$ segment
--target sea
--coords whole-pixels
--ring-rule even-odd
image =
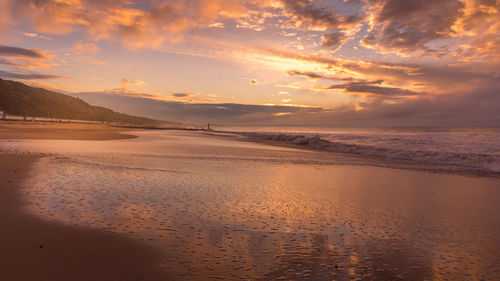
[[[303,127],[223,127],[218,130],[233,133],[251,138],[270,141],[278,143],[287,143],[327,151],[336,152],[389,160],[402,161],[419,165],[431,170],[440,170],[460,172],[464,171],[491,174],[500,173],[500,128],[449,128],[445,127],[387,128],[325,128]]]

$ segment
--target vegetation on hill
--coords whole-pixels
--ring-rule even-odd
[[[83,120],[122,123],[140,125],[152,125],[164,122],[147,118],[118,113],[106,108],[97,106],[92,106],[80,99],[41,88],[34,88],[19,82],[0,79],[0,110],[2,110],[7,114],[26,116],[42,117]]]

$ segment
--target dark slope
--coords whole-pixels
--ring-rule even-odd
[[[103,107],[96,106],[92,106],[80,99],[41,88],[34,88],[19,82],[0,79],[0,110],[3,110],[6,114],[41,117],[82,120],[124,123],[142,125],[163,123],[161,121],[119,113]]]

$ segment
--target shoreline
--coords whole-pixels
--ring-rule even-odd
[[[18,121],[14,122],[0,122],[0,140],[5,139],[46,140],[81,140],[98,141],[128,139],[133,139],[139,137],[133,134],[134,131],[155,131],[160,130],[167,131],[186,131],[195,133],[197,132],[208,136],[217,138],[256,143],[277,147],[291,148],[332,154],[353,159],[352,165],[362,165],[429,172],[434,173],[459,175],[471,177],[500,178],[500,172],[482,169],[478,167],[457,165],[446,163],[429,163],[416,160],[411,160],[337,151],[311,146],[307,143],[299,144],[283,141],[276,141],[247,136],[238,132],[199,129],[175,128],[168,128],[121,126],[102,124],[64,123],[36,122],[25,122]]]
[[[30,122],[0,122],[0,139],[32,139],[55,140],[103,140],[126,139],[138,138],[134,135],[125,133],[126,132],[130,132],[130,129],[120,128],[115,127],[104,124],[91,124],[69,123]]]
[[[64,225],[60,223],[46,221],[29,214],[24,209],[25,203],[21,193],[23,183],[30,175],[32,167],[41,156],[0,153],[0,224],[2,228],[0,235],[0,241],[5,241],[0,256],[0,279],[14,281],[36,280],[43,281],[98,280],[106,281],[113,280],[161,280],[166,277],[159,270],[160,253],[148,246],[121,235],[94,229]]]

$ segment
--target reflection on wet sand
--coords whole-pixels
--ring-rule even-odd
[[[475,178],[364,166],[346,166],[332,165],[328,154],[219,140],[204,136],[177,135],[167,136],[163,143],[161,136],[114,142],[115,153],[99,154],[99,147],[85,147],[86,151],[74,153],[64,152],[65,157],[46,157],[39,162],[37,176],[33,178],[26,192],[30,201],[30,210],[42,217],[71,224],[95,227],[137,238],[164,251],[165,257],[161,267],[180,280],[232,279],[291,280],[463,280],[500,279],[500,243],[497,238],[500,234],[500,218],[496,216],[500,194],[497,179]],[[147,155],[153,148],[157,155]]]

